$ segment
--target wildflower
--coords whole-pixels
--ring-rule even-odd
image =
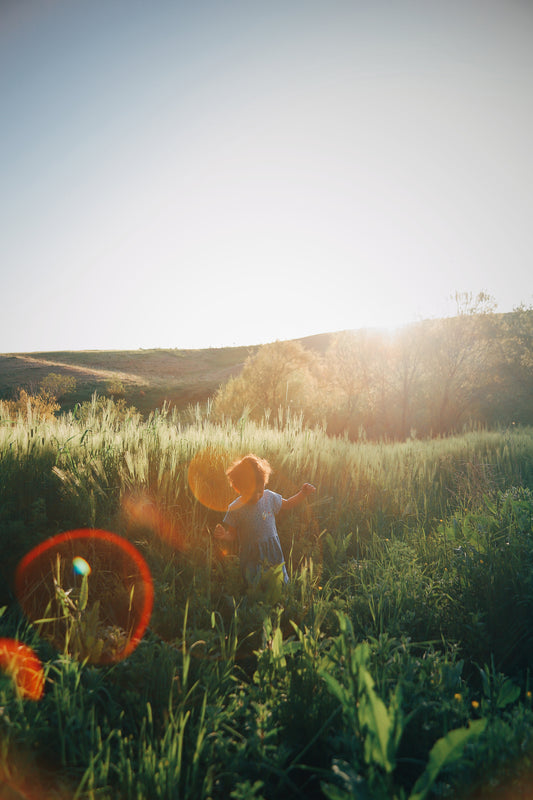
[[[531,700],[532,696],[532,693],[529,689],[526,693],[526,698],[529,700]]]
[[[462,694],[460,693],[455,693],[454,695],[454,699],[458,702],[460,702],[462,699]]]
[[[479,703],[477,700],[473,700],[471,704],[474,709],[478,709],[480,704]]]

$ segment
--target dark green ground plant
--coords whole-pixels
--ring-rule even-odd
[[[533,610],[533,562],[531,516],[533,507],[529,492],[517,503],[508,492],[485,498],[484,507],[481,511],[457,513],[442,525],[440,531],[450,555],[448,560],[449,594],[453,597],[455,613],[448,628],[448,636],[461,638],[473,661],[481,661],[490,653],[499,668],[513,674],[528,668],[533,656],[533,629],[531,621]]]

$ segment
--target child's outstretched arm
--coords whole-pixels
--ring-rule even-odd
[[[283,498],[282,503],[281,510],[287,510],[293,508],[301,503],[308,496],[316,491],[316,487],[309,483],[305,483],[302,487],[298,493],[287,499]]]
[[[232,541],[235,539],[236,533],[234,528],[230,526],[226,529],[222,524],[218,523],[215,528],[213,532],[213,536],[217,539],[221,541]]]

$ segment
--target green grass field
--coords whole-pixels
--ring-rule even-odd
[[[303,427],[296,418],[261,424],[215,425],[201,413],[187,426],[171,411],[118,416],[113,402],[95,403],[82,419],[68,413],[50,422],[0,417],[0,539],[3,603],[0,636],[30,645],[44,664],[44,692],[38,701],[25,696],[16,667],[0,673],[0,797],[167,799],[376,798],[403,800],[528,796],[533,746],[533,716],[530,671],[533,655],[533,430],[516,429],[397,444],[354,443]],[[149,626],[137,647],[125,659],[102,661],[109,644],[118,588],[112,571],[94,555],[91,573],[76,581],[67,563],[49,566],[56,579],[46,610],[53,622],[31,624],[15,600],[15,569],[28,552],[53,535],[79,528],[108,530],[132,544],[148,565],[155,596]],[[287,497],[308,480],[318,488],[306,505],[280,518],[278,528],[292,581],[282,588],[275,572],[266,573],[253,591],[244,592],[236,555],[223,552],[210,536],[228,500],[224,466],[247,451],[266,457],[274,469],[270,487]]]

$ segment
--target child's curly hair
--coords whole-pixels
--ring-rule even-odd
[[[236,461],[225,471],[232,486],[242,495],[250,495],[254,493],[259,485],[266,486],[272,473],[272,469],[268,461],[253,454],[249,454],[244,457]]]

